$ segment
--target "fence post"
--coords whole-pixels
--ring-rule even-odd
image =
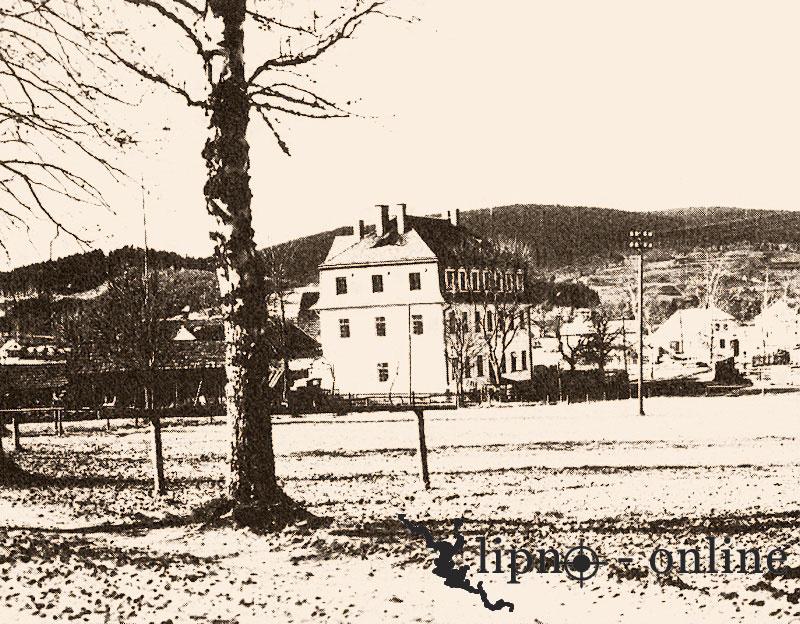
[[[418,424],[419,444],[422,477],[425,489],[430,490],[430,481],[427,458],[428,453],[425,436],[424,413],[422,408],[415,408],[414,412],[416,415]]]
[[[52,413],[53,421],[53,433],[57,436],[59,432],[58,427],[58,413],[57,409],[54,408]]]
[[[13,446],[14,450],[18,452],[22,450],[20,439],[19,425],[18,418],[16,412],[12,417],[12,438]]]
[[[64,412],[64,408],[56,408],[58,424],[58,435],[63,437],[64,433],[63,420]]]

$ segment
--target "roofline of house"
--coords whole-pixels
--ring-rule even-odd
[[[327,263],[324,262],[317,267],[319,271],[344,268],[362,268],[376,266],[383,266],[404,265],[425,263],[428,264],[439,263],[439,258],[429,256],[427,257],[397,260],[390,260],[371,262],[343,263],[339,264]]]

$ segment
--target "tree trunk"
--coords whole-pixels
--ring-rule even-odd
[[[153,410],[153,392],[152,387],[145,387],[144,392],[144,403],[146,412],[149,416],[151,433],[151,457],[153,473],[153,496],[157,497],[166,493],[166,486],[164,474],[163,449],[162,444],[160,416]]]
[[[229,471],[227,477],[228,494],[235,507],[265,507],[282,499],[283,494],[277,483],[271,433],[271,421],[265,394],[265,373],[268,369],[268,358],[260,357],[260,344],[267,326],[265,269],[256,252],[252,224],[248,145],[246,135],[249,119],[249,105],[243,55],[243,28],[246,0],[212,0],[209,4],[213,18],[222,29],[221,55],[212,59],[210,107],[210,135],[203,151],[209,177],[204,187],[207,209],[216,224],[210,235],[215,244],[215,255],[225,326],[226,411],[229,430]]]

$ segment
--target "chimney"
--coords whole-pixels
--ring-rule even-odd
[[[376,233],[379,238],[384,236],[388,232],[389,220],[389,205],[376,205],[378,212],[376,222]]]
[[[407,207],[407,203],[398,203],[398,209],[396,218],[397,222],[397,230],[399,234],[405,233],[407,229],[406,227]]]
[[[453,211],[448,211],[448,218],[453,226],[459,226],[460,216],[460,209],[456,209]]]
[[[354,226],[354,230],[353,232],[355,237],[359,240],[363,239],[365,235],[365,225],[364,220],[358,220]]]

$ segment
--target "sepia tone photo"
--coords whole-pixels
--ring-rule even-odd
[[[800,51],[796,3],[602,1],[469,3],[441,0],[0,0],[0,622],[177,623],[631,623],[800,623],[800,215],[797,183],[800,89],[792,78]]]

